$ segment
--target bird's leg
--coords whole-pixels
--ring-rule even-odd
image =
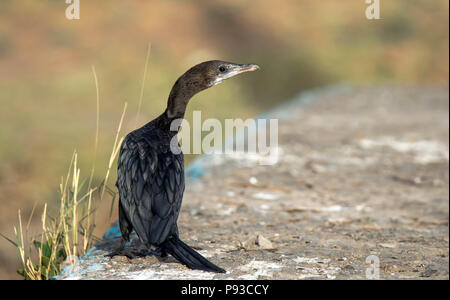
[[[121,242],[119,248],[106,255],[107,256],[111,258],[112,258],[116,256],[125,256],[130,259],[136,258],[137,257],[141,257],[143,256],[140,252],[129,248],[125,248],[126,241],[123,237],[121,240]]]
[[[148,246],[144,249],[141,249],[139,253],[139,255],[143,257],[148,256],[153,256],[160,257],[162,258],[167,256],[168,255],[166,251],[160,247],[151,245],[146,245]]]
[[[125,247],[127,241],[123,238],[121,240],[120,246],[115,250],[105,255],[106,256],[112,258],[116,256],[125,256],[129,259],[133,259],[137,257],[141,257],[152,256],[160,257],[162,258],[167,256],[168,255],[166,251],[160,247],[150,246],[147,247],[147,249],[141,249],[139,250]]]
[[[153,247],[151,248],[150,249],[150,254],[154,256],[160,257],[162,258],[167,256],[168,255],[166,251],[163,248],[159,247]]]

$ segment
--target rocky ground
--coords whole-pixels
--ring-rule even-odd
[[[189,270],[170,257],[160,260],[154,257],[141,258],[130,261],[123,257],[104,258],[104,250],[94,249],[74,267],[65,269],[60,279],[348,279],[378,278],[383,279],[449,279],[449,90],[439,88],[389,88],[346,88],[303,95],[297,100],[266,116],[279,119],[279,143],[278,162],[274,165],[262,165],[264,157],[240,155],[221,157],[204,156],[188,169],[194,179],[189,181],[179,222],[181,238],[213,262],[227,270],[226,275]],[[114,238],[103,244],[102,249],[117,245],[118,239]]]

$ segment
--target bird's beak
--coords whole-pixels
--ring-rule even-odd
[[[223,80],[228,79],[237,75],[247,72],[255,71],[259,69],[259,66],[254,64],[236,64],[231,68],[227,74],[223,75],[221,79],[220,78],[220,82]]]
[[[259,66],[254,64],[244,64],[242,65],[238,65],[237,70],[237,74],[259,70]]]

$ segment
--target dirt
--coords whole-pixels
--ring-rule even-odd
[[[449,92],[447,88],[342,88],[316,93],[304,94],[297,100],[267,115],[271,118],[279,118],[279,150],[278,161],[274,166],[261,165],[258,157],[225,157],[203,156],[189,168],[189,174],[198,174],[189,180],[179,221],[181,238],[216,264],[227,270],[226,275],[189,270],[170,257],[163,259],[149,257],[130,261],[124,258],[104,258],[105,250],[94,249],[72,269],[66,269],[60,279],[333,279],[449,279]],[[103,244],[106,249],[117,246],[118,239],[114,238]]]

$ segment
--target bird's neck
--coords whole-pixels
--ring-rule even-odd
[[[178,130],[181,125],[181,121],[184,117],[186,110],[187,105],[189,101],[197,92],[195,89],[189,88],[193,86],[191,86],[182,76],[177,80],[172,89],[169,96],[168,101],[167,107],[163,114],[157,118],[158,127],[164,130],[164,131],[168,131],[172,134],[176,134]]]
[[[183,119],[185,114],[186,108],[189,101],[196,93],[197,91],[193,90],[183,77],[180,77],[176,82],[173,87],[170,93],[168,100],[167,108],[165,112],[168,118],[174,120],[179,119]]]
[[[167,125],[163,127],[168,129],[172,132],[181,126],[181,121],[184,117],[188,103],[193,96],[201,91],[210,87],[202,74],[191,69],[181,76],[175,83],[169,95],[167,107],[164,113],[159,118]]]

